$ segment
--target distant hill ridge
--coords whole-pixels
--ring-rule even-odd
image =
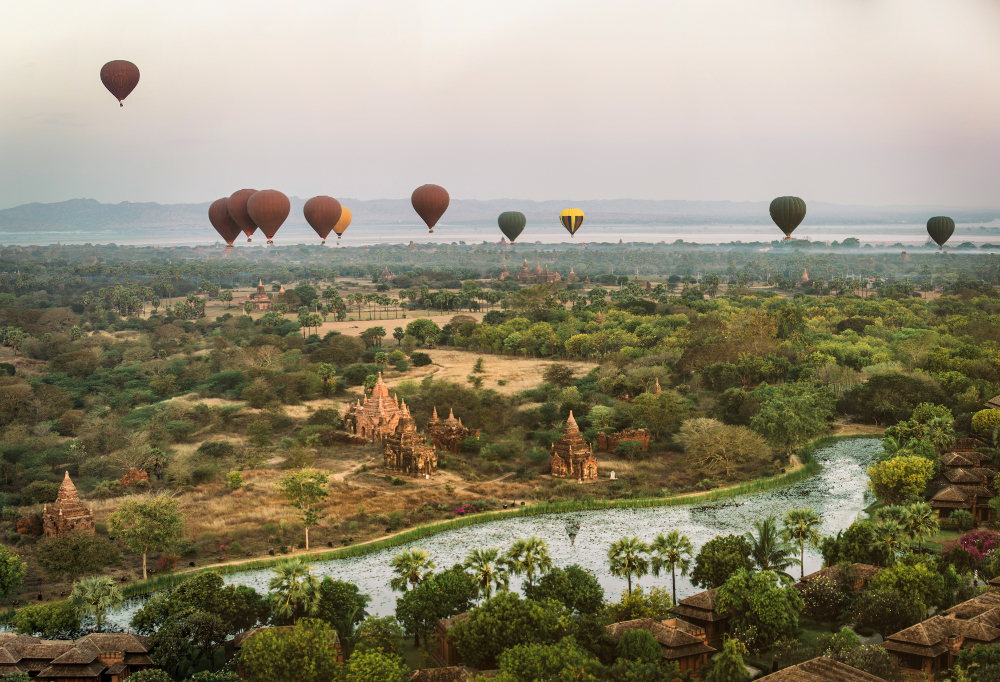
[[[613,199],[609,200],[559,200],[537,201],[513,199],[491,200],[454,200],[441,223],[494,222],[499,213],[510,210],[522,211],[530,220],[555,220],[560,210],[569,207],[582,208],[591,222],[663,224],[710,224],[715,223],[770,224],[767,202],[698,201]],[[0,210],[0,233],[42,231],[108,230],[135,228],[189,229],[208,226],[207,213],[210,202],[185,204],[132,203],[104,204],[92,199],[74,199],[47,204],[33,203]],[[810,201],[807,222],[856,224],[865,223],[922,222],[932,215],[948,214],[959,222],[989,222],[1000,217],[1000,208],[921,206],[850,206]],[[351,208],[355,224],[413,224],[419,222],[408,199],[384,199],[368,200],[342,199],[343,203]],[[291,197],[292,209],[286,225],[306,225],[302,215],[303,198]]]

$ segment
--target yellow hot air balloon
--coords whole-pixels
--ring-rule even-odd
[[[584,220],[584,211],[574,208],[564,209],[560,214],[560,222],[572,237],[582,224]]]
[[[352,213],[346,206],[342,206],[342,210],[340,218],[332,230],[338,235],[338,242],[342,235],[346,230],[352,221]]]

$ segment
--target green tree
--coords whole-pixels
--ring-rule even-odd
[[[537,584],[531,587],[524,586],[525,596],[536,601],[543,602],[554,600],[560,603],[573,613],[584,615],[596,614],[602,606],[604,598],[604,591],[598,579],[589,571],[573,563],[565,568],[555,567],[542,575]]]
[[[787,454],[791,454],[794,448],[826,431],[828,427],[827,422],[835,416],[836,397],[831,388],[816,385],[809,382],[796,382],[778,387],[774,395],[762,403],[759,412],[751,420],[751,428],[767,438],[775,446],[784,448]]]
[[[447,618],[468,611],[476,597],[477,591],[473,578],[463,571],[461,564],[445,571],[427,576],[396,600],[396,616],[406,632],[414,635],[414,644],[418,646],[421,637],[427,645],[439,619]]]
[[[769,517],[752,523],[757,534],[747,533],[743,536],[750,547],[750,558],[758,571],[773,571],[782,578],[789,577],[787,569],[796,563],[802,563],[793,556],[794,548],[783,538],[777,527],[777,521],[775,517]]]
[[[483,669],[496,669],[498,656],[505,651],[522,644],[545,644],[558,640],[560,629],[558,615],[547,607],[531,600],[522,600],[516,593],[502,592],[471,611],[468,619],[457,622],[450,631],[450,636],[459,654],[467,665]]]
[[[27,565],[25,561],[8,547],[0,545],[0,596],[6,596],[21,589],[27,570]]]
[[[336,379],[336,368],[332,365],[328,363],[322,363],[317,370],[317,375],[322,382],[324,396],[329,397],[331,390],[331,383]]]
[[[99,573],[109,566],[120,562],[122,557],[117,547],[105,537],[79,531],[72,531],[63,535],[47,537],[39,541],[34,550],[34,558],[50,579],[57,580],[68,580],[74,583],[81,575]]]
[[[864,598],[855,601],[851,618],[855,621],[856,627],[873,629],[885,639],[890,635],[900,631],[920,622],[925,612],[924,607],[899,591],[888,589],[869,590],[865,592]]]
[[[672,601],[677,604],[676,585],[676,576],[677,568],[681,569],[681,576],[687,575],[693,555],[693,545],[688,537],[681,534],[679,530],[675,529],[668,532],[665,537],[661,532],[650,545],[651,561],[651,569],[654,576],[658,577],[663,569],[670,570],[672,581]]]
[[[182,614],[162,625],[150,639],[154,649],[153,660],[176,678],[185,677],[200,667],[214,668],[215,653],[226,637],[226,627],[220,616],[200,610],[195,610]]]
[[[407,336],[410,336],[425,344],[432,343],[442,334],[440,327],[431,320],[424,318],[419,318],[407,324],[405,332]]]
[[[96,630],[101,631],[105,616],[108,611],[116,611],[124,600],[121,590],[112,578],[105,576],[96,576],[79,580],[74,586],[69,598],[69,603],[78,609],[84,616],[94,617]]]
[[[687,417],[688,409],[686,401],[674,391],[666,390],[659,393],[644,392],[636,396],[628,406],[632,415],[639,425],[648,428],[651,432],[654,439],[659,441],[661,434],[670,433],[676,431],[682,422]]]
[[[17,634],[32,635],[39,635],[46,639],[54,639],[60,636],[72,639],[80,628],[80,617],[77,608],[67,601],[59,601],[50,603],[25,606],[17,611],[11,620],[11,625]]]
[[[225,308],[228,310],[233,299],[233,292],[228,289],[224,289],[219,292],[219,300],[225,303]]]
[[[328,496],[327,488],[329,476],[321,473],[315,469],[303,469],[297,472],[288,473],[278,481],[278,486],[285,497],[287,503],[300,512],[305,532],[305,549],[309,550],[309,529],[319,524],[322,508],[318,504]]]
[[[940,521],[937,514],[927,502],[918,502],[907,506],[904,510],[900,523],[905,533],[910,540],[917,540],[921,551],[925,540],[936,535],[940,527]]]
[[[800,577],[804,577],[804,550],[806,542],[816,549],[819,545],[821,538],[818,529],[822,522],[818,514],[812,508],[797,508],[788,511],[782,519],[782,535],[786,540],[796,542],[800,547]]]
[[[464,568],[470,571],[476,586],[478,596],[483,599],[489,599],[498,589],[505,589],[509,581],[508,577],[503,568],[499,549],[495,547],[481,549],[471,549],[463,564]]]
[[[328,682],[337,678],[338,668],[336,652],[333,645],[336,640],[336,633],[326,622],[310,618],[301,618],[292,629],[274,628],[262,631],[247,639],[242,648],[242,663],[250,682]]]
[[[274,575],[269,582],[268,587],[272,601],[274,614],[284,619],[289,619],[294,623],[301,617],[307,616],[314,617],[319,613],[320,591],[320,582],[312,572],[312,566],[304,558],[294,557],[278,563],[274,568]]]
[[[713,662],[712,666],[706,678],[706,682],[741,682],[747,678],[746,668],[742,656],[746,649],[739,640],[728,636],[724,642],[722,652]]]
[[[143,580],[147,578],[147,555],[149,551],[167,550],[174,546],[185,534],[185,523],[175,500],[165,495],[158,495],[142,499],[127,499],[108,517],[108,529],[111,537],[123,543],[130,552],[142,554]]]
[[[702,546],[695,558],[695,566],[691,573],[691,581],[694,585],[707,589],[720,588],[733,574],[742,569],[752,570],[753,564],[749,557],[751,549],[745,538],[731,534],[724,536],[717,536]]]
[[[619,639],[616,646],[618,658],[629,660],[657,663],[663,658],[663,650],[651,632],[643,629],[625,631]]]
[[[684,445],[685,451],[694,461],[704,465],[723,468],[728,478],[733,466],[740,463],[762,459],[770,454],[770,449],[762,437],[753,431],[743,426],[730,426],[713,419],[703,418],[684,420],[678,435],[678,440]]]
[[[515,576],[524,576],[530,589],[533,585],[534,577],[538,574],[550,570],[553,564],[549,555],[547,543],[543,540],[533,535],[526,539],[522,538],[515,541],[504,557],[504,566],[509,573]]]
[[[649,573],[649,559],[645,555],[649,553],[650,547],[638,537],[627,538],[623,537],[612,543],[608,551],[609,571],[613,576],[626,578],[628,582],[628,592],[631,593],[633,576],[637,579]]]
[[[889,504],[896,504],[906,498],[922,493],[933,475],[933,463],[921,457],[915,456],[901,456],[872,464],[868,470],[871,488],[875,494],[882,498]]]
[[[399,654],[402,650],[402,641],[404,632],[397,619],[393,616],[380,617],[376,616],[370,616],[364,620],[358,628],[356,634],[359,648],[370,649],[380,649],[386,653]]]
[[[411,675],[410,670],[398,655],[384,652],[378,649],[365,649],[352,656],[345,666],[345,682],[405,682]]]
[[[794,637],[798,628],[798,614],[803,608],[802,598],[795,587],[782,581],[774,571],[762,571],[755,573],[742,568],[732,575],[719,590],[716,599],[720,610],[733,612],[731,627],[739,639],[751,649],[764,651],[781,637]]]
[[[427,551],[419,548],[409,549],[394,556],[390,563],[395,575],[389,583],[393,590],[406,592],[410,586],[415,586],[427,577],[436,566]]]
[[[402,327],[395,327],[392,334],[393,338],[397,341],[397,346],[399,346],[405,337],[406,333]]]
[[[249,316],[253,310],[253,303],[249,300],[245,300],[242,306],[245,315]]]
[[[173,682],[173,678],[165,671],[157,668],[150,668],[152,669],[143,670],[132,673],[129,677],[130,682]]]

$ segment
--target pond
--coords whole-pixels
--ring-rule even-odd
[[[367,611],[381,615],[394,614],[396,595],[388,585],[392,575],[389,563],[395,554],[411,546],[427,550],[440,570],[462,561],[471,549],[491,547],[507,548],[516,539],[534,534],[545,540],[555,566],[577,564],[592,571],[600,580],[607,600],[616,600],[627,587],[626,581],[609,575],[606,558],[609,545],[620,537],[636,535],[649,543],[656,535],[677,528],[690,538],[696,550],[717,535],[739,534],[752,530],[753,521],[771,516],[779,517],[795,507],[813,507],[822,518],[821,535],[834,534],[848,527],[865,509],[866,469],[881,448],[879,439],[849,439],[817,451],[815,457],[824,467],[818,474],[798,483],[779,489],[707,503],[643,509],[617,509],[541,515],[480,524],[441,533],[419,541],[353,558],[314,563],[315,574],[352,582],[372,598]],[[268,569],[225,575],[224,582],[246,584],[265,594],[272,572]],[[125,627],[140,603],[133,603],[112,615],[108,620]],[[701,591],[679,574],[676,582],[679,600]],[[822,568],[819,551],[806,548],[805,573]],[[670,587],[669,574],[658,577],[646,576],[638,581],[639,585]],[[520,589],[520,581],[512,581],[511,589]],[[798,566],[790,571],[796,576]]]

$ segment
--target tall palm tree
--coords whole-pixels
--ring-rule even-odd
[[[804,549],[807,542],[813,547],[818,547],[821,538],[818,528],[821,524],[821,520],[817,513],[811,508],[796,508],[787,512],[782,521],[783,526],[782,535],[787,541],[795,541],[800,547],[800,578],[804,576]]]
[[[312,565],[302,558],[296,557],[277,563],[274,568],[274,576],[269,582],[268,587],[273,604],[274,612],[280,617],[292,619],[293,625],[298,617],[315,615],[319,610],[320,581],[312,572]]]
[[[484,549],[471,549],[463,564],[464,568],[471,570],[478,595],[483,599],[489,599],[495,591],[506,588],[508,581],[507,573],[503,569],[503,562],[498,548],[491,547]]]
[[[105,576],[96,576],[82,579],[75,583],[69,598],[69,602],[84,614],[94,618],[96,632],[101,630],[106,612],[117,610],[124,599],[121,590],[112,578]]]
[[[689,538],[675,529],[666,535],[658,534],[650,546],[652,575],[659,577],[661,570],[668,569],[671,573],[673,603],[677,605],[676,584],[676,569],[680,567],[682,576],[687,574],[693,554],[693,547]]]
[[[649,573],[650,565],[649,561],[644,555],[649,553],[651,547],[637,537],[627,538],[622,537],[610,546],[608,553],[610,572],[616,577],[625,577],[628,582],[628,590],[630,595],[632,591],[632,581],[633,576],[637,579]]]
[[[778,530],[777,519],[773,516],[753,523],[757,535],[745,532],[744,536],[751,549],[750,556],[759,571],[771,571],[791,578],[787,572],[788,568],[797,563],[801,564],[801,560],[794,557],[794,548]]]
[[[889,520],[876,525],[874,532],[873,544],[879,549],[883,550],[886,554],[886,561],[887,567],[893,566],[895,562],[897,553],[902,544],[905,533],[904,528],[897,522],[893,520]]]
[[[909,539],[918,541],[921,550],[925,539],[936,534],[940,527],[940,521],[937,515],[927,502],[913,503],[905,508],[899,523]]]
[[[431,560],[429,553],[422,549],[416,548],[410,550],[406,550],[394,556],[390,564],[396,577],[390,580],[390,586],[395,590],[406,592],[410,586],[415,586],[424,580],[435,567],[435,563]]]
[[[535,575],[551,570],[553,565],[548,552],[547,543],[533,534],[530,538],[516,540],[503,558],[503,563],[507,572],[516,576],[524,575],[528,583],[529,591],[533,585]]]

